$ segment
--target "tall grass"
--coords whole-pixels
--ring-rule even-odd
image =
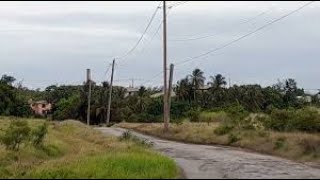
[[[133,178],[136,179],[140,178],[147,179],[151,179],[156,178],[165,179],[175,177],[177,173],[176,168],[173,161],[164,158],[154,153],[149,152],[138,148],[134,150],[121,151],[105,153],[103,155],[88,157],[79,160],[79,161],[68,164],[63,167],[43,167],[32,172],[25,177],[39,178],[43,179],[52,178],[56,179],[59,178],[67,179],[74,178],[100,178],[123,179]]]
[[[60,123],[54,122],[50,122],[48,128],[48,134],[45,139],[43,147],[37,148],[30,146],[25,146],[17,152],[6,150],[4,146],[0,145],[0,178],[141,178],[176,178],[178,175],[177,167],[173,161],[152,151],[147,147],[143,146],[131,141],[120,141],[116,138],[106,136],[99,132],[76,121],[66,121]],[[6,129],[10,123],[5,117],[0,120],[0,136],[2,133],[2,129]],[[39,124],[43,124],[43,120],[38,120],[28,119],[29,125],[36,128]]]

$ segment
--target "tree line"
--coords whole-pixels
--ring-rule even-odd
[[[293,79],[287,79],[270,86],[264,87],[258,84],[240,85],[227,86],[226,78],[220,74],[208,77],[208,81],[206,84],[206,78],[203,71],[199,69],[194,69],[190,74],[178,81],[174,87],[176,96],[172,98],[171,109],[171,116],[174,121],[186,117],[191,117],[201,111],[210,111],[227,109],[236,106],[240,106],[248,112],[262,112],[267,113],[274,109],[287,109],[291,108],[298,109],[310,105],[296,97],[306,95],[303,89],[297,86],[297,82]],[[88,82],[81,85],[63,85],[59,86],[53,85],[49,86],[42,91],[38,90],[31,90],[16,82],[15,78],[7,75],[3,75],[0,81],[0,115],[10,116],[33,116],[28,101],[29,99],[40,100],[45,100],[53,104],[51,118],[55,120],[76,119],[85,123],[87,113],[91,114],[91,124],[98,124],[105,123],[107,114],[108,93],[110,89],[110,85],[107,81],[100,84],[92,82],[93,86],[92,92],[91,111],[87,112]],[[161,92],[162,87],[140,87],[137,92],[129,96],[126,93],[126,88],[117,86],[113,88],[112,97],[111,122],[118,122],[122,121],[133,122],[158,122],[162,121],[162,97],[151,98],[151,94]],[[317,96],[313,96],[311,104],[318,105],[318,101]]]

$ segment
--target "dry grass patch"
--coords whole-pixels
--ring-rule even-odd
[[[167,139],[189,143],[219,145],[226,145],[236,147],[240,147],[249,150],[266,154],[278,156],[299,161],[308,161],[320,163],[320,134],[315,134],[299,132],[286,133],[260,130],[262,131],[252,130],[242,130],[240,131],[234,130],[223,135],[217,135],[214,131],[218,128],[220,123],[215,122],[208,125],[207,123],[184,123],[180,125],[175,124],[171,124],[169,133],[163,133],[163,124],[150,124],[128,123],[122,123],[117,126],[138,131],[147,134]]]

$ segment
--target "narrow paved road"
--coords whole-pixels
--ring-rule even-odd
[[[302,164],[301,164],[275,157],[240,151],[232,148],[201,145],[197,145],[187,144],[163,140],[133,132],[133,134],[154,144],[154,149],[155,149],[174,159],[183,170],[187,179],[193,179],[197,178],[202,179],[208,179],[212,178],[221,179],[272,179],[320,179],[320,169],[315,168]],[[96,128],[99,130],[110,135],[119,136],[127,130],[117,128]]]

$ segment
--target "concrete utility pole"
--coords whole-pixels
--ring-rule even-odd
[[[87,125],[90,125],[90,118],[91,106],[90,108],[91,104],[91,88],[92,84],[91,77],[91,70],[89,69],[87,69],[87,84],[89,85],[88,96],[88,102],[87,117]]]
[[[168,115],[168,123],[170,123],[170,119],[171,103],[171,96],[172,88],[173,76],[174,66],[172,63],[170,66],[169,82],[168,97],[168,112],[169,110]]]
[[[133,89],[134,87],[134,78],[130,79],[132,80],[132,84],[131,85]]]
[[[110,84],[109,96],[108,103],[107,115],[107,119],[106,126],[108,126],[110,122],[110,118],[111,104],[112,92],[113,84],[114,68],[115,63],[115,59],[114,58],[112,65],[112,70]]]
[[[169,115],[168,102],[167,83],[167,26],[166,7],[166,1],[163,1],[163,68],[164,78],[163,97],[163,110],[164,116],[163,114],[164,120],[164,131],[168,131],[169,127],[168,120],[169,122]]]

